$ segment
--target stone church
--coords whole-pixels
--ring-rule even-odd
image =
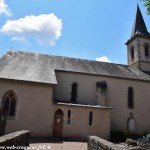
[[[115,64],[88,60],[65,57],[41,54],[19,51],[8,51],[5,55],[0,58],[0,107],[2,111],[2,116],[7,118],[7,122],[6,133],[8,133],[24,129],[25,130],[31,130],[31,137],[52,137],[75,138],[85,138],[89,135],[95,135],[107,139],[109,138],[110,130],[118,130],[127,131],[130,133],[142,134],[142,133],[150,131],[150,120],[148,116],[150,112],[150,34],[147,29],[138,5],[137,7],[137,11],[130,39],[126,42],[128,54],[128,65]]]

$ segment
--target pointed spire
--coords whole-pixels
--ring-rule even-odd
[[[142,15],[138,4],[137,5],[137,10],[134,24],[133,25],[131,37],[133,37],[138,34],[139,35],[150,36],[150,34],[147,30],[144,20]]]

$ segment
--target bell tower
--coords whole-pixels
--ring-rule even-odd
[[[133,26],[131,35],[130,39],[126,42],[128,53],[128,65],[133,65],[140,69],[142,71],[148,74],[150,74],[150,33],[148,31],[142,15],[140,9],[138,5],[137,4],[137,9],[135,19]]]

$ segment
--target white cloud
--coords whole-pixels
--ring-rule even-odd
[[[4,15],[2,14],[9,16],[13,15],[12,14],[10,8],[8,6],[4,1],[5,0],[0,0],[0,15]]]
[[[111,60],[109,60],[109,58],[105,56],[101,56],[103,57],[96,58],[96,61],[109,62],[111,62]]]
[[[62,27],[62,20],[56,17],[55,14],[51,13],[52,14],[42,14],[38,16],[32,16],[34,15],[24,17],[17,20],[12,20],[14,21],[8,20],[5,24],[1,29],[1,32],[10,36],[12,40],[21,41],[27,42],[32,39],[41,44],[50,45],[54,45],[56,41],[57,40],[58,40],[61,35]]]

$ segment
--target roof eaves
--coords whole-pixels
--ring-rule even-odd
[[[19,82],[23,82],[36,83],[43,84],[56,85],[58,83],[56,82],[50,82],[52,83],[46,82],[36,81],[30,80],[32,81],[28,80],[18,79],[10,78],[0,77],[0,80],[3,80],[14,81],[18,82],[17,81]]]
[[[78,104],[68,103],[58,102],[53,103],[57,105],[68,106],[80,107],[93,108],[106,109],[114,109],[112,107],[102,106],[98,105],[94,105],[82,104]]]
[[[146,79],[141,77],[139,78],[128,77],[122,76],[108,75],[101,74],[95,73],[88,73],[84,72],[70,71],[64,70],[60,70],[56,69],[58,70],[54,70],[60,72],[65,72],[76,73],[81,74],[94,75],[106,77],[118,78],[123,79],[132,80],[141,81],[145,81],[150,82],[150,79]]]
[[[131,36],[131,40],[130,38],[125,44],[126,45],[130,44],[134,39],[138,37],[143,38],[150,39],[150,36],[143,35],[139,34],[135,34],[132,38]]]

